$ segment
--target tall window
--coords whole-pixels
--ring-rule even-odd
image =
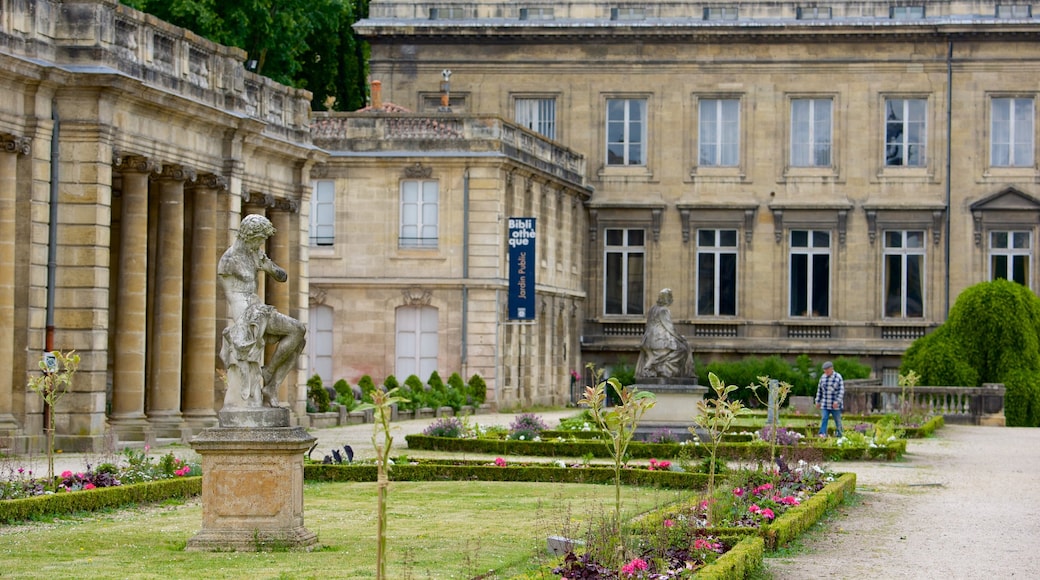
[[[334,244],[335,230],[334,181],[328,180],[315,181],[311,202],[310,233],[311,245],[320,246],[330,246]]]
[[[791,280],[790,291],[790,315],[800,317],[829,317],[830,246],[830,233],[826,231],[812,230],[791,230],[790,269]]]
[[[697,314],[703,316],[736,315],[737,260],[737,230],[726,230],[700,229],[697,233]]]
[[[797,167],[831,167],[832,135],[832,101],[828,99],[793,99],[792,103],[791,120],[791,165]]]
[[[517,124],[521,125],[550,139],[555,139],[556,100],[552,98],[516,98],[515,103],[515,117]]]
[[[645,164],[646,123],[646,100],[640,99],[608,99],[607,104],[607,164],[617,166]]]
[[[607,229],[605,233],[606,240],[604,273],[605,305],[605,314],[640,315],[644,313],[644,287],[645,265],[644,229]]]
[[[889,166],[923,166],[925,162],[926,114],[926,101],[922,99],[887,99],[885,113],[886,123],[885,164]]]
[[[396,339],[395,343],[396,357],[395,374],[401,381],[413,374],[424,380],[437,370],[438,348],[438,309],[430,306],[404,306],[397,309],[396,320]]]
[[[989,238],[990,279],[1004,278],[1031,288],[1031,267],[1032,255],[1031,232],[1025,231],[990,231]]]
[[[885,231],[884,236],[884,312],[886,317],[915,318],[923,317],[924,305],[923,281],[925,233],[921,231]]]
[[[421,247],[425,248],[438,247],[438,214],[439,194],[437,181],[421,180],[407,180],[401,182],[401,196],[400,247]]]
[[[705,166],[735,166],[739,164],[739,139],[740,131],[738,99],[702,99],[699,103],[699,164]]]
[[[992,103],[991,128],[991,165],[1009,167],[1027,167],[1034,165],[1034,147],[1033,143],[1034,119],[1034,103],[1032,98],[993,98]]]
[[[310,363],[310,375],[317,374],[326,382],[333,381],[333,338],[334,310],[328,305],[314,305],[309,310],[309,320],[307,341]]]

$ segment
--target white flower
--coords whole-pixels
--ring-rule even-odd
[[[825,472],[817,465],[813,465],[812,468],[815,471],[820,474],[822,474]]]
[[[517,438],[520,440],[525,440],[525,435],[521,435]]]
[[[562,460],[557,460],[553,463],[558,467],[563,468],[567,467],[566,463]]]

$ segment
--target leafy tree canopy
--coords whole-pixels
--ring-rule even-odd
[[[915,341],[904,355],[900,373],[906,374],[913,369],[921,376],[921,385],[952,386],[977,386],[983,383],[1005,383],[1005,415],[1009,426],[1040,426],[1040,299],[1027,288],[1011,281],[999,279],[974,285],[962,292],[951,310],[947,322],[931,333]]]
[[[120,0],[125,4],[196,33],[215,42],[244,49],[248,54],[249,68],[282,84],[309,90],[313,93],[312,107],[317,110],[355,110],[365,105],[368,46],[354,35],[351,25],[368,15],[368,0]]]

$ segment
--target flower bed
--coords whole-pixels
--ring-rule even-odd
[[[0,523],[9,523],[42,517],[92,511],[136,504],[161,501],[172,498],[186,498],[201,494],[202,476],[191,476],[149,482],[62,493],[55,493],[24,498],[0,501]]]

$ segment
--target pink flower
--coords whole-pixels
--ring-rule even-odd
[[[774,519],[775,515],[773,511],[768,508],[766,508],[761,510],[760,514],[765,518],[769,520],[770,520]]]
[[[801,504],[799,500],[793,496],[788,495],[779,499],[779,503],[792,506]]]
[[[670,462],[665,460],[658,463],[658,467],[661,469],[665,469],[666,470],[670,468]]]
[[[674,526],[674,521],[670,519],[665,519],[663,523],[666,528],[670,528]]]
[[[506,462],[503,458],[499,457],[495,457],[497,458],[494,461],[495,465],[499,467],[504,467],[506,466]]]
[[[635,558],[627,564],[622,566],[622,572],[630,576],[634,575],[636,571],[644,571],[648,569],[648,565],[646,561],[639,558]]]
[[[759,513],[762,509],[756,504],[751,504],[748,509],[749,513],[755,514]]]
[[[738,487],[733,490],[733,494],[737,497],[743,497],[744,493],[745,493],[743,489]]]
[[[91,483],[87,483],[84,485],[84,489],[87,490],[91,489],[95,489],[95,485]]]
[[[756,495],[758,495],[773,488],[772,484],[767,483],[760,486],[756,488],[753,492]]]

